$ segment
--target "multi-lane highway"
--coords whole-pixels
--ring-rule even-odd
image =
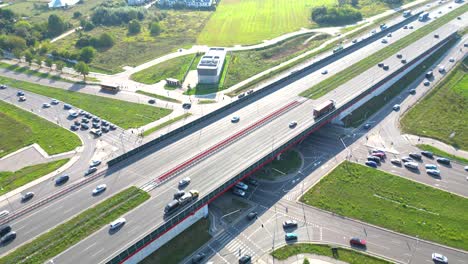
[[[132,242],[129,237],[138,238],[162,222],[162,210],[165,204],[169,202],[175,189],[175,181],[190,174],[193,182],[189,188],[200,189],[203,195],[241,171],[243,166],[247,166],[293,136],[287,124],[293,119],[300,123],[294,130],[299,131],[310,125],[314,121],[311,117],[312,110],[319,101],[304,101],[296,97],[297,93],[324,79],[318,71],[307,76],[235,112],[242,120],[235,125],[229,121],[230,117],[222,118],[198,131],[193,129],[173,139],[171,145],[157,146],[158,152],[153,148],[129,160],[124,166],[120,165],[118,170],[114,170],[94,183],[97,184],[105,182],[109,187],[104,196],[92,198],[90,194],[91,186],[84,186],[82,190],[68,195],[63,198],[35,211],[26,217],[13,221],[12,225],[18,230],[18,239],[0,251],[2,253],[41,233],[68,218],[74,214],[131,184],[141,185],[153,179],[191,157],[210,147],[220,140],[240,131],[270,113],[294,100],[301,101],[299,106],[276,118],[220,151],[223,155],[210,156],[185,172],[175,177],[173,181],[160,186],[151,193],[156,197],[127,215],[127,225],[117,234],[109,237],[106,227],[57,257],[55,261],[71,263],[80,256],[79,261],[99,262],[107,259],[111,252],[118,252]],[[328,71],[332,74],[365,56],[385,46],[378,41],[328,66]],[[329,96],[341,103],[353,94],[357,94],[365,85],[369,84],[388,73],[371,69],[376,79],[367,79],[355,86],[340,87]],[[430,39],[411,47],[407,52],[408,61],[423,48],[431,45],[434,41],[430,35]],[[459,27],[456,21],[439,32],[441,39]],[[410,30],[398,30],[393,35],[394,40],[410,33]],[[387,62],[391,68],[401,65],[391,59]],[[413,22],[415,29],[426,23]],[[56,215],[53,211],[64,212]],[[82,253],[86,248],[86,254]],[[326,100],[326,95],[322,100]]]

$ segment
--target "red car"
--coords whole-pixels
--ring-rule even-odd
[[[375,156],[381,158],[379,159],[384,159],[386,155],[384,153],[380,152],[376,152],[372,153],[372,156]]]
[[[365,240],[358,238],[351,238],[350,240],[350,244],[353,246],[357,246],[364,247],[366,246],[366,240]]]

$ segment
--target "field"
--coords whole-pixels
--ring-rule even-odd
[[[358,127],[372,115],[383,107],[386,107],[387,102],[391,100],[396,96],[409,87],[417,78],[426,73],[427,69],[433,66],[434,63],[442,56],[446,53],[447,49],[453,45],[458,40],[454,39],[429,57],[417,67],[410,71],[407,75],[396,82],[384,92],[374,97],[365,103],[342,120],[346,127]],[[403,96],[407,96],[409,94],[403,94]]]
[[[456,161],[461,163],[468,164],[468,159],[450,154],[443,151],[437,148],[430,145],[423,144],[419,144],[416,146],[422,150],[434,152],[432,153],[437,156],[444,157],[451,159],[452,161]]]
[[[76,147],[81,146],[81,142],[78,136],[71,132],[57,125],[10,104],[0,101],[0,126],[3,130],[0,134],[0,158],[19,149],[30,145],[34,143],[38,144],[50,155],[61,153],[74,150]],[[0,84],[3,81],[0,77]]]
[[[115,38],[115,45],[109,49],[99,50],[90,65],[95,69],[105,73],[114,73],[121,72],[123,66],[136,66],[148,61],[176,51],[180,48],[189,48],[196,43],[196,38],[210,16],[211,12],[203,11],[167,11],[167,17],[159,23],[163,30],[160,35],[155,37],[150,35],[148,28],[149,20],[147,19],[141,23],[142,32],[134,36],[127,35],[128,29],[123,26],[112,26],[108,27],[100,26],[90,31],[84,33],[97,37],[104,32],[110,33]],[[60,50],[65,49],[78,51],[75,46],[78,34],[71,35],[52,44],[54,48]]]
[[[398,52],[400,50],[408,46],[440,27],[444,25],[451,20],[467,11],[468,11],[468,5],[463,6],[441,17],[427,25],[415,31],[411,34],[382,49],[362,60],[352,65],[336,74],[332,77],[324,80],[305,91],[300,94],[302,96],[317,99],[359,75],[363,72],[374,66],[379,62]]]
[[[406,133],[434,138],[460,149],[468,150],[468,133],[467,129],[468,125],[468,58],[464,58],[466,59],[461,63],[443,80],[418,104],[405,114],[401,121],[402,130]]]
[[[361,220],[368,223],[384,227],[392,230],[450,246],[466,250],[468,249],[468,230],[466,226],[468,222],[468,215],[465,210],[468,206],[468,199],[378,170],[358,164],[345,161],[337,167],[304,195],[300,199],[304,203],[345,216]]]
[[[28,183],[48,174],[49,173],[54,171],[62,166],[67,163],[69,159],[64,159],[55,161],[26,167],[14,172],[6,171],[0,171],[0,196],[11,191]]]
[[[289,150],[282,154],[280,160],[274,160],[270,163],[264,166],[260,171],[256,172],[254,176],[263,179],[270,180],[274,180],[279,177],[284,176],[290,173],[292,173],[299,169],[302,163],[301,155],[295,150]]]
[[[354,250],[346,249],[338,247],[336,256],[332,251],[331,246],[327,245],[315,244],[307,244],[297,243],[299,244],[287,245],[275,250],[271,253],[273,257],[280,260],[284,260],[295,255],[308,253],[311,254],[323,256],[327,256],[347,263],[354,264],[388,264],[392,263]]]
[[[174,238],[140,262],[140,264],[151,264],[155,263],[174,264],[180,263],[183,259],[189,255],[211,239],[211,236],[208,231],[209,227],[209,220],[204,218],[203,218]],[[178,254],[174,254],[175,251]]]
[[[0,259],[0,263],[17,263],[27,258],[27,263],[44,263],[53,257],[64,251],[101,228],[144,202],[150,198],[149,194],[135,187],[130,187],[122,191],[94,206],[84,211],[78,215],[68,220],[68,221],[37,237],[33,240],[21,246]]]
[[[125,129],[137,127],[141,126],[159,119],[171,113],[171,109],[160,108],[108,98],[99,96],[59,89],[22,81],[15,80],[4,77],[0,77],[0,82],[12,87],[15,87],[38,94],[57,99],[89,112],[113,123]],[[51,136],[50,131],[47,131],[47,136],[44,132],[44,137],[53,142],[54,137]],[[69,141],[54,143],[62,145],[70,145]]]
[[[176,122],[186,118],[190,116],[192,114],[190,113],[185,113],[185,114],[178,116],[156,126],[143,132],[143,136],[147,136],[155,132],[156,131],[161,129]]]

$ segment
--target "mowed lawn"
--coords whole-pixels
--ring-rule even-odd
[[[39,144],[49,155],[70,151],[81,145],[81,141],[77,135],[57,125],[10,104],[0,101],[0,158],[19,149],[35,143]]]
[[[109,121],[125,129],[139,127],[159,119],[171,113],[172,109],[161,108],[114,99],[100,96],[87,94],[55,88],[45,86],[23,81],[16,80],[4,77],[0,77],[0,82],[12,87],[35,93],[62,101],[84,110],[101,118]]]
[[[461,63],[440,83],[418,104],[412,109],[402,118],[401,123],[403,131],[411,134],[434,138],[458,148],[468,150],[468,76],[468,58],[464,58],[466,59]]]
[[[286,33],[296,31],[303,27],[310,27],[314,25],[310,19],[311,9],[316,6],[336,4],[335,0],[293,0],[222,0],[196,41],[200,44],[230,46],[238,44],[254,44],[259,43],[265,40],[274,38]]]
[[[468,216],[467,212],[468,204],[468,199],[384,172],[358,164],[345,161],[337,167],[302,197],[301,201],[313,206],[342,215],[380,226],[403,233],[457,248],[468,250]]]

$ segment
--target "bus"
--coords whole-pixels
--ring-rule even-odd
[[[102,90],[104,90],[116,93],[119,91],[120,91],[120,86],[112,84],[102,84],[100,85]]]

